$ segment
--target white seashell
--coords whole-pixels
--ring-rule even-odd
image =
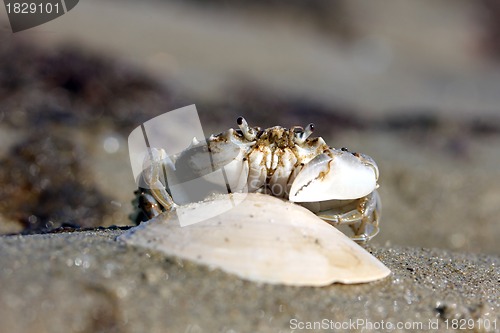
[[[228,195],[220,195],[208,201],[183,206],[183,212],[195,212],[197,216],[223,208],[232,200],[235,204],[233,208],[201,222],[181,227],[176,212],[167,212],[130,230],[117,239],[126,243],[155,250],[232,273],[244,279],[258,282],[302,286],[324,286],[336,282],[349,284],[374,281],[388,276],[391,272],[385,265],[334,227],[326,223],[308,210],[295,204],[267,195],[252,193],[245,194],[235,193]]]

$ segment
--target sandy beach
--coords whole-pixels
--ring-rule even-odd
[[[124,231],[112,230],[101,230],[42,235],[1,237],[0,242],[0,282],[3,287],[0,292],[0,317],[3,330],[10,332],[139,332],[143,331],[154,332],[277,332],[326,331],[325,327],[304,330],[297,328],[320,322],[328,328],[351,324],[350,331],[372,330],[396,332],[430,330],[438,332],[453,332],[452,319],[470,323],[468,330],[478,332],[499,332],[498,322],[500,262],[497,256],[476,255],[409,247],[367,247],[371,252],[392,270],[392,276],[373,283],[354,285],[335,285],[319,288],[289,287],[248,282],[217,270],[212,270],[154,252],[126,246],[114,240]],[[395,325],[403,325],[401,330]]]

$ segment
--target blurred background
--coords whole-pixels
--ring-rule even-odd
[[[348,0],[196,1],[144,1],[84,0],[64,16],[32,29],[12,34],[4,8],[0,9],[0,228],[1,234],[45,232],[63,226],[91,227],[129,224],[135,186],[128,157],[127,140],[130,131],[148,119],[179,107],[196,104],[206,136],[236,126],[236,118],[242,114],[252,126],[289,126],[316,123],[317,133],[331,145],[365,153],[375,158],[381,171],[380,189],[383,205],[381,232],[374,240],[374,244],[440,248],[500,255],[500,166],[500,4],[494,0],[397,0],[375,1]]]

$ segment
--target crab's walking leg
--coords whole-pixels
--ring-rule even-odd
[[[355,235],[351,238],[354,240],[361,243],[367,242],[377,235],[379,231],[379,222],[381,214],[381,201],[377,191],[374,191],[369,197],[369,198],[365,203],[364,211],[362,220],[357,224],[349,224]]]
[[[317,214],[320,218],[333,225],[349,225],[354,233],[353,240],[362,243],[368,241],[378,234],[379,230],[379,226],[378,225],[381,213],[381,202],[377,191],[375,190],[367,196],[361,199],[356,209],[343,213],[338,213],[338,210],[330,210],[322,211]]]
[[[145,192],[141,192],[137,191],[138,197],[138,207],[142,209],[143,214],[148,218],[146,219],[151,219],[161,214],[163,210],[162,209],[157,200],[150,194]]]
[[[153,197],[165,210],[169,211],[175,209],[176,205],[173,200],[169,193],[166,191],[165,186],[160,179],[160,174],[163,170],[163,163],[167,157],[166,152],[162,149],[151,148],[149,153],[146,157],[144,161],[143,174],[143,178],[146,184],[149,188]]]

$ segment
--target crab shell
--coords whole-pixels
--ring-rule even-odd
[[[348,284],[370,282],[386,277],[391,271],[381,262],[334,227],[326,223],[308,210],[296,204],[270,196],[256,193],[234,193],[227,195],[220,195],[209,200],[184,206],[184,210],[189,214],[202,215],[225,208],[228,202],[234,203],[234,208],[198,223],[182,227],[175,211],[166,212],[130,230],[118,238],[121,242],[158,251],[167,255],[185,259],[236,275],[244,279],[256,282],[302,286],[324,286],[336,282]]]
[[[274,196],[286,198],[293,202],[312,202],[332,200],[345,200],[361,198],[376,190],[379,173],[377,166],[373,159],[366,155],[329,147],[322,138],[307,139],[303,144],[289,144],[279,148],[281,138],[289,131],[278,126],[267,130],[269,138],[252,141],[245,140],[240,131],[232,129],[220,134],[212,136],[202,144],[195,140],[191,146],[175,158],[177,171],[176,176],[179,183],[205,175],[222,168],[226,175],[227,183],[232,192],[255,192],[267,184],[271,186],[271,191]],[[206,158],[210,153],[211,159]]]

